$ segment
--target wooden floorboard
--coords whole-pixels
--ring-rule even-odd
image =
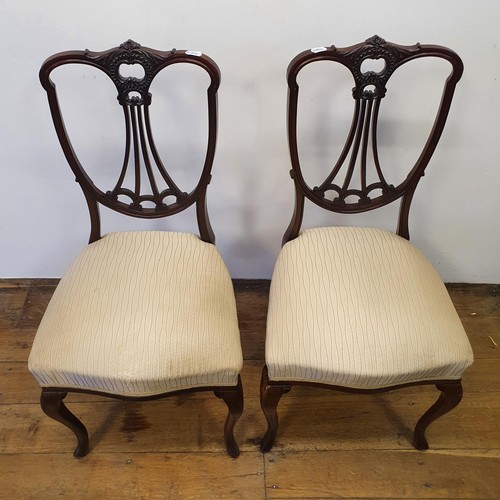
[[[303,452],[272,452],[266,455],[266,490],[269,498],[389,498],[498,498],[500,482],[499,469],[500,457],[498,453],[492,456],[467,456],[435,452],[417,453],[413,451],[371,450],[342,450],[331,452],[310,450]]]
[[[257,447],[265,426],[258,398],[260,374],[264,357],[265,327],[269,282],[237,280],[235,286],[245,362],[242,374],[245,393],[245,411],[234,433],[243,451],[238,459],[230,459],[224,451],[222,431],[226,410],[224,404],[210,393],[201,392],[149,402],[123,402],[92,395],[69,394],[66,399],[70,408],[88,425],[92,453],[80,460],[71,456],[75,441],[72,432],[44,415],[39,406],[39,387],[27,370],[27,358],[38,325],[58,280],[0,280],[0,498],[197,498],[291,498],[407,499],[411,498],[500,499],[500,286],[451,284],[447,287],[468,333],[475,353],[475,364],[464,374],[464,399],[457,408],[431,425],[427,434],[431,449],[420,453],[411,446],[412,428],[422,413],[437,397],[437,390],[425,385],[377,395],[350,394],[302,387],[295,388],[280,401],[280,428],[274,450],[263,456]]]
[[[18,455],[0,455],[1,486],[3,498],[16,499],[23,498],[44,499],[65,497],[71,499],[113,499],[136,498],[174,499],[199,498],[256,499],[255,495],[264,491],[263,458],[259,453],[246,453],[235,460],[228,459],[225,453],[179,453],[173,454],[149,452],[145,453],[102,453],[90,453],[85,459],[77,460],[67,453],[30,454]]]

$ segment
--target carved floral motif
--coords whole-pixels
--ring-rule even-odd
[[[346,60],[353,74],[356,84],[353,93],[354,98],[361,97],[362,99],[369,100],[379,97],[384,97],[386,93],[386,84],[390,77],[398,66],[409,56],[418,53],[421,49],[420,44],[408,47],[388,43],[377,34],[372,37],[367,39],[364,44],[356,46],[350,51],[339,52],[340,58]],[[362,63],[368,59],[383,59],[385,62],[385,68],[380,72],[369,71],[363,72],[361,68]],[[365,90],[366,87],[374,85],[374,89]]]
[[[118,49],[96,55],[91,52],[87,52],[87,57],[100,66],[108,75],[114,83],[118,91],[118,98],[121,104],[127,103],[132,105],[149,104],[150,98],[148,91],[154,77],[162,64],[164,64],[165,58],[146,50],[142,49],[141,45],[130,39],[120,45]],[[145,73],[143,78],[129,77],[124,77],[120,74],[119,69],[122,64],[140,64],[143,68]],[[132,92],[138,93],[141,97],[128,95]]]

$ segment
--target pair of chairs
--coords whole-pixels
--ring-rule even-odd
[[[154,399],[194,391],[212,391],[229,407],[223,434],[228,454],[236,458],[240,452],[232,431],[243,410],[243,393],[240,375],[243,363],[232,280],[216,248],[205,202],[216,145],[217,101],[220,73],[214,61],[200,52],[176,50],[160,52],[129,41],[106,52],[74,51],[56,54],[45,61],[40,72],[59,141],[87,201],[91,219],[90,241],[59,283],[38,329],[29,359],[29,368],[42,387],[41,406],[46,414],[70,428],[79,442],[73,454],[79,458],[89,452],[88,430],[63,402],[68,392],[92,393],[130,400]],[[408,217],[412,196],[440,138],[463,66],[457,54],[443,47],[428,45],[403,46],[389,43],[376,36],[348,48],[323,47],[302,52],[288,65],[288,130],[296,204],[271,281],[265,363],[261,384],[261,403],[268,425],[260,450],[267,451],[274,445],[278,427],[277,407],[281,397],[295,385],[308,385],[353,392],[381,392],[409,385],[432,384],[440,391],[439,400],[417,421],[413,445],[420,450],[428,447],[424,432],[430,423],[457,405],[462,397],[461,375],[472,362],[471,346],[442,281],[426,258],[409,242]],[[115,187],[105,192],[92,181],[71,145],[50,73],[65,64],[85,64],[100,69],[113,80],[125,118],[126,139],[124,160]],[[386,83],[398,67],[422,57],[444,58],[451,65],[434,125],[418,159],[402,182],[393,186],[384,177],[377,153],[377,127],[380,104],[386,93]],[[180,63],[199,66],[208,73],[208,142],[202,174],[192,192],[182,192],[166,169],[154,141],[149,111],[152,100],[150,84],[161,70]],[[297,140],[298,74],[305,66],[318,61],[336,62],[348,68],[354,79],[354,114],[347,141],[335,166],[320,186],[310,188],[301,171]],[[365,212],[401,200],[397,234],[373,228],[328,227],[300,230],[306,198],[324,209],[339,213]],[[175,215],[194,204],[200,235],[163,231],[125,231],[101,235],[99,204],[129,216],[151,219]],[[143,77],[123,77],[123,65],[142,65]],[[384,60],[381,71],[362,71],[366,59]],[[376,180],[369,182],[367,154],[371,150]],[[132,176],[131,187],[124,182]]]

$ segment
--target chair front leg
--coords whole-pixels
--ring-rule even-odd
[[[458,381],[453,381],[436,384],[437,389],[442,392],[441,393],[438,399],[417,422],[414,433],[413,445],[416,449],[425,450],[429,448],[429,446],[425,436],[425,432],[428,426],[436,419],[450,411],[458,405],[462,398],[463,391],[461,381],[457,380]]]
[[[277,407],[282,395],[290,391],[291,386],[285,385],[271,385],[269,380],[267,366],[264,366],[262,373],[260,388],[260,397],[261,407],[266,418],[268,425],[267,431],[261,441],[260,450],[264,453],[270,450],[274,444],[276,438],[278,427],[278,420]]]
[[[89,440],[87,430],[80,420],[66,407],[62,400],[67,396],[67,392],[63,392],[52,390],[42,389],[40,401],[41,407],[46,415],[63,424],[75,433],[78,443],[74,451],[74,457],[82,457],[88,454],[89,450]]]
[[[234,388],[214,391],[214,394],[218,397],[224,400],[228,408],[228,413],[225,421],[224,430],[224,438],[227,451],[230,456],[234,458],[238,457],[240,453],[239,447],[234,437],[234,428],[242,413],[244,405],[243,390],[240,376],[238,376],[238,385]]]

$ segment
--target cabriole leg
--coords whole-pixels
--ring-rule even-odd
[[[68,392],[62,392],[42,389],[40,401],[41,407],[45,414],[64,425],[74,432],[78,440],[78,444],[74,451],[74,457],[82,457],[88,454],[89,450],[89,440],[87,430],[80,420],[64,405],[63,400],[66,396]]]
[[[264,366],[262,373],[260,389],[260,397],[261,407],[266,418],[268,425],[267,431],[261,441],[260,449],[262,453],[269,451],[274,444],[276,438],[278,427],[278,420],[277,407],[282,395],[290,391],[291,386],[281,385],[270,385],[268,374],[267,366]]]
[[[228,415],[227,415],[224,427],[224,438],[227,451],[230,456],[234,458],[238,457],[240,453],[238,445],[234,437],[234,428],[243,411],[243,390],[240,376],[239,375],[237,386],[233,389],[226,389],[213,392],[216,396],[224,400],[228,408]]]
[[[463,391],[460,379],[459,380],[436,384],[437,389],[442,392],[441,393],[438,399],[417,422],[414,433],[413,445],[420,450],[425,450],[429,448],[428,442],[425,437],[425,432],[428,426],[436,419],[450,411],[458,405],[462,398]]]

